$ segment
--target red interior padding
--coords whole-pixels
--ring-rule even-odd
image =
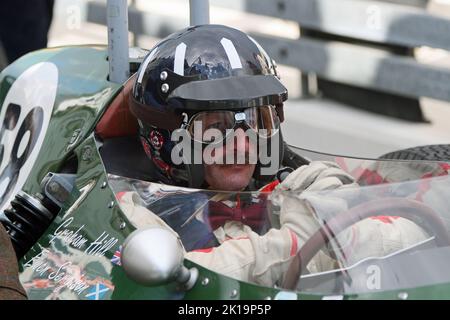
[[[103,139],[137,134],[138,130],[138,125],[137,120],[130,111],[128,103],[129,99],[136,75],[134,75],[126,82],[123,89],[112,102],[103,116],[100,120],[95,129],[96,134],[100,136]]]

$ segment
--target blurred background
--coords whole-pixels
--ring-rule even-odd
[[[228,25],[249,33],[258,40],[278,65],[282,81],[288,88],[290,97],[286,105],[286,120],[282,128],[287,143],[320,152],[359,157],[376,157],[392,151],[422,145],[450,143],[450,0],[210,0],[210,23]],[[27,52],[46,47],[92,44],[107,44],[106,1],[88,0],[1,0],[0,8],[0,69]],[[163,37],[189,25],[189,0],[129,0],[129,45],[149,49]]]

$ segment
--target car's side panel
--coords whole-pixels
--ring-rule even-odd
[[[174,285],[149,288],[139,285],[128,278],[119,264],[120,260],[120,247],[129,233],[135,230],[118,207],[113,191],[108,187],[106,175],[99,153],[99,144],[92,134],[73,150],[78,162],[76,185],[64,207],[38,242],[20,261],[21,272],[20,279],[30,299],[79,299],[83,300],[124,299],[183,299],[184,293],[174,291]]]
[[[121,86],[107,81],[108,70],[107,53],[105,47],[90,47],[76,46],[41,50],[26,55],[7,67],[0,75],[0,159],[0,210],[5,208],[18,191],[23,190],[31,194],[38,191],[40,182],[47,172],[58,170],[72,150],[91,133],[98,119],[111,100],[120,90]]]

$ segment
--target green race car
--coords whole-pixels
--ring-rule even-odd
[[[0,159],[0,218],[10,236],[19,260],[20,279],[30,299],[317,299],[450,299],[450,276],[446,270],[450,259],[450,197],[450,166],[444,145],[438,148],[435,157],[429,160],[405,160],[388,158],[419,156],[435,147],[424,147],[385,156],[377,160],[351,158],[315,153],[291,145],[284,161],[287,166],[296,158],[303,161],[332,160],[354,177],[360,186],[344,190],[298,193],[287,191],[214,192],[210,190],[184,188],[153,182],[151,168],[147,166],[146,157],[136,137],[137,121],[129,111],[128,100],[135,73],[147,52],[141,49],[132,49],[130,63],[131,79],[123,83],[109,82],[108,48],[101,46],[75,46],[46,49],[28,54],[7,67],[0,75]],[[212,264],[203,264],[189,248],[215,229],[217,199],[236,198],[252,210],[252,215],[264,222],[254,235],[264,237],[274,230],[281,230],[288,202],[290,215],[298,213],[300,224],[312,226],[291,249],[289,262],[273,266],[274,282],[268,282],[250,267],[252,276],[239,278],[240,270],[229,272]],[[264,259],[264,251],[254,247],[251,262]],[[235,242],[236,253],[250,242]],[[302,217],[305,206],[315,214]],[[401,242],[390,241],[392,233]]]

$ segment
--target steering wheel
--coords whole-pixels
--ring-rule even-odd
[[[290,265],[283,283],[283,288],[294,290],[298,287],[301,274],[312,259],[330,240],[335,238],[343,231],[354,224],[369,217],[381,215],[386,216],[398,216],[412,221],[423,227],[430,234],[435,236],[435,242],[438,247],[450,246],[450,237],[444,223],[438,214],[434,210],[420,202],[415,200],[400,198],[384,198],[370,201],[356,206],[335,216],[317,230],[310,239],[308,239],[299,251]]]

